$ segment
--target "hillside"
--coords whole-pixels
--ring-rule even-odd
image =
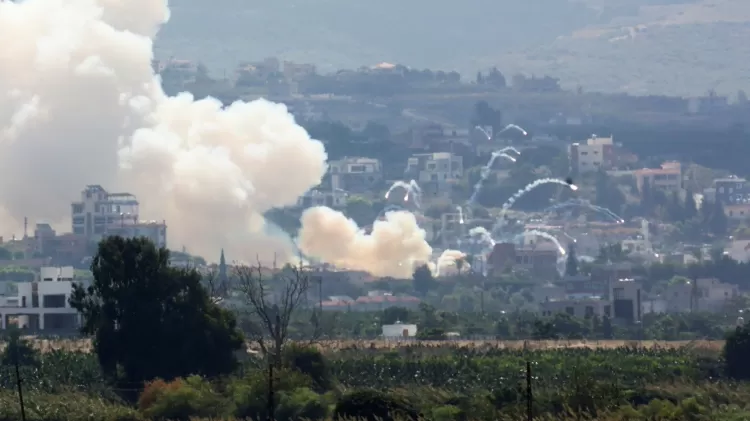
[[[455,69],[469,76],[480,69],[495,65],[509,72],[548,73],[560,76],[567,86],[583,85],[590,90],[694,94],[713,89],[730,93],[749,85],[743,60],[750,19],[750,2],[743,0],[501,0],[430,1],[424,0],[366,2],[362,0],[291,0],[287,1],[249,0],[216,0],[209,2],[194,0],[171,0],[172,19],[161,32],[156,44],[157,57],[174,56],[202,60],[216,73],[230,71],[239,61],[257,59],[273,55],[292,60],[317,63],[322,70],[357,67],[382,61],[400,62],[416,67]]]

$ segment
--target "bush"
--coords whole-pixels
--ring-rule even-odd
[[[238,418],[248,418],[256,420],[263,420],[268,418],[268,377],[266,371],[256,371],[243,378],[234,380],[227,388],[234,406],[234,416]],[[290,392],[302,388],[309,388],[312,384],[311,379],[298,371],[282,370],[274,372],[274,408],[278,407],[281,398],[284,392]]]
[[[54,394],[24,393],[26,403],[25,408],[26,421],[141,421],[142,417],[137,411],[80,393],[58,393]],[[18,397],[15,391],[0,389],[0,421],[16,421],[21,420],[20,408],[18,404]]]
[[[447,405],[435,408],[432,412],[432,419],[435,421],[453,421],[461,419],[465,417],[462,410],[455,406]]]
[[[285,349],[284,354],[284,358],[286,365],[290,368],[310,377],[317,392],[324,392],[328,390],[332,387],[332,377],[326,361],[322,354],[318,349],[308,346],[300,346],[292,344]]]
[[[193,417],[212,417],[228,415],[231,411],[227,411],[227,403],[220,395],[215,392],[207,381],[198,376],[192,376],[185,379],[177,379],[168,383],[161,380],[156,380],[147,384],[139,399],[138,406],[144,416],[151,419],[166,420],[188,420]]]
[[[725,369],[728,376],[735,379],[750,379],[750,361],[747,357],[750,353],[750,327],[746,324],[743,326],[737,327],[736,330],[728,335],[723,350],[723,355],[725,362]]]
[[[278,421],[293,421],[302,419],[306,420],[315,421],[325,419],[328,412],[328,408],[321,396],[307,388],[300,388],[290,392],[280,392],[278,403],[275,413],[275,419]]]
[[[344,395],[337,404],[334,413],[334,418],[339,420],[346,419],[365,419],[369,421],[393,421],[394,419],[405,420],[416,420],[420,418],[418,411],[403,400],[379,391],[365,389],[351,392]]]

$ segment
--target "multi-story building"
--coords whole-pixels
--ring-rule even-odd
[[[329,170],[331,182],[331,186],[334,191],[342,190],[353,193],[362,193],[370,191],[383,180],[383,174],[381,162],[378,159],[358,157],[346,157],[329,163]]]
[[[407,168],[405,172],[406,178],[417,180],[422,190],[426,196],[443,196],[450,193],[452,184],[460,180],[463,175],[463,157],[449,152],[436,152],[438,153],[415,154],[408,159]]]
[[[559,275],[557,268],[558,249],[554,245],[547,243],[538,243],[531,246],[524,246],[518,247],[512,243],[497,243],[494,247],[487,259],[487,268],[490,276],[498,276],[504,272],[507,268],[519,269],[527,271],[536,278],[547,280],[556,279]]]
[[[73,289],[73,285],[76,281],[74,267],[42,267],[39,278],[32,282],[21,282],[16,284],[16,296],[4,296],[0,302],[0,328],[5,329],[10,323],[33,330],[44,330],[59,329],[73,331],[79,324],[79,315],[76,310],[70,307],[69,300]]]
[[[648,183],[651,188],[661,189],[669,193],[675,192],[679,193],[682,189],[682,170],[680,162],[666,162],[661,164],[661,168],[654,169],[652,168],[646,168],[633,171],[639,191],[642,191],[644,183]]]
[[[580,174],[590,172],[594,172],[602,169],[606,170],[611,169],[614,164],[614,148],[613,137],[604,138],[600,138],[594,135],[583,144],[579,143],[574,143],[568,147],[570,164],[573,171]]]
[[[291,81],[298,81],[305,78],[316,74],[316,67],[314,64],[300,63],[296,63],[289,61],[283,61],[283,73],[286,80]]]
[[[609,296],[612,303],[612,315],[611,317],[629,322],[637,322],[642,320],[642,309],[643,293],[641,284],[633,279],[620,279],[610,283],[609,287],[610,291]]]
[[[303,208],[318,206],[324,206],[334,208],[342,208],[346,206],[348,195],[346,192],[339,190],[327,191],[323,191],[316,189],[312,189],[304,194],[304,195],[298,198],[297,205]]]
[[[166,247],[166,223],[154,221],[139,221],[139,203],[134,195],[127,193],[110,193],[100,186],[96,185],[89,185],[81,192],[81,201],[72,203],[72,230],[73,234],[84,236],[89,241],[97,242],[106,237],[116,235],[127,237],[146,237],[153,241],[158,247]]]
[[[714,193],[714,200],[719,199],[724,205],[733,204],[745,204],[750,202],[750,187],[748,184],[746,179],[735,176],[731,176],[726,178],[715,179],[713,183]]]
[[[667,310],[671,312],[696,312],[719,311],[733,299],[740,295],[739,288],[735,285],[720,282],[718,279],[710,278],[700,278],[693,281],[683,283],[679,282],[668,286],[665,292],[664,297],[667,302]]]

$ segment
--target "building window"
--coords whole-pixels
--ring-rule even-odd
[[[65,308],[66,300],[66,296],[63,294],[57,294],[53,295],[43,295],[43,308]]]
[[[73,225],[83,225],[85,222],[85,218],[82,216],[77,216],[72,218]]]
[[[594,310],[593,306],[586,306],[585,311],[585,317],[589,318],[594,316]]]
[[[72,213],[75,214],[83,213],[83,204],[73,204],[72,207]]]
[[[570,315],[575,315],[575,312],[573,307],[566,307],[565,312]]]

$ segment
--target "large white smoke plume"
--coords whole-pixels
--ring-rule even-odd
[[[399,278],[410,278],[417,266],[428,263],[432,252],[431,248],[425,240],[425,231],[419,228],[415,217],[412,213],[404,211],[385,212],[385,220],[374,221],[371,234],[366,234],[361,231],[355,222],[340,213],[325,207],[314,207],[306,210],[302,217],[302,227],[298,242],[300,249],[304,254],[343,268],[365,271],[377,276],[389,276]]]
[[[262,213],[270,208],[294,204],[299,196],[319,183],[326,170],[326,156],[322,143],[312,140],[294,121],[284,106],[262,101],[235,104],[224,109],[215,99],[196,101],[189,95],[167,98],[152,70],[153,38],[170,15],[165,0],[28,0],[17,3],[0,1],[0,39],[6,40],[0,50],[0,216],[0,235],[18,231],[25,216],[32,222],[44,219],[69,232],[70,204],[87,184],[99,184],[111,191],[124,190],[137,195],[142,205],[141,214],[144,219],[166,219],[171,247],[187,246],[190,251],[211,258],[223,246],[236,259],[289,255],[292,249],[289,241],[268,235]]]

